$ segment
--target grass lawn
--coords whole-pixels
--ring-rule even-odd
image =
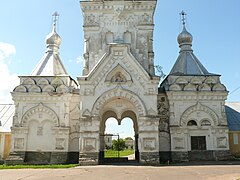
[[[107,158],[117,158],[118,156],[118,151],[112,150],[105,150],[104,153],[104,157]],[[119,151],[119,156],[121,157],[130,155],[135,153],[134,150],[122,150],[124,151]]]
[[[71,164],[63,165],[59,164],[57,165],[0,165],[0,170],[5,169],[39,169],[54,168],[54,169],[61,168],[70,168],[78,166],[78,164]]]

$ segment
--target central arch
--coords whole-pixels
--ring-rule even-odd
[[[137,134],[139,133],[138,128],[137,117],[135,113],[131,110],[124,111],[121,115],[121,116],[120,120],[117,115],[114,111],[111,110],[104,112],[101,119],[100,128],[100,146],[99,159],[101,164],[105,163],[106,162],[105,155],[106,142],[105,142],[107,137],[108,140],[110,138],[111,140],[110,147],[107,148],[111,148],[113,146],[112,141],[115,138],[112,138],[118,136],[118,138],[123,138],[122,136],[116,135],[116,131],[117,130],[112,130],[113,133],[115,131],[115,133],[111,134],[107,134],[106,129],[106,124],[108,120],[111,120],[111,118],[115,119],[118,123],[118,125],[122,125],[122,122],[125,120],[131,120],[133,125],[128,129],[133,129],[134,133],[134,137],[131,137],[134,149],[135,161],[139,162],[139,158],[138,139],[139,135]],[[113,128],[113,125],[112,127],[109,128]],[[125,118],[130,118],[128,119]],[[120,163],[119,159],[118,160]]]
[[[100,139],[100,144],[99,159],[100,163],[104,163],[104,153],[105,145],[104,138],[105,136],[106,122],[109,118],[113,118],[117,120],[119,126],[123,120],[123,119],[127,118],[131,119],[133,123],[133,127],[135,139],[134,143],[135,151],[135,160],[138,161],[139,159],[138,139],[139,135],[138,117],[141,115],[145,113],[144,107],[141,103],[141,99],[136,96],[132,94],[130,96],[129,92],[123,91],[124,92],[119,92],[116,97],[111,96],[112,92],[111,93],[107,95],[107,94],[104,95],[97,100],[100,101],[95,103],[95,107],[92,112],[96,113],[96,111],[99,115],[100,121],[100,127],[99,131]]]

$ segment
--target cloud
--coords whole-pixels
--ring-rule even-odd
[[[9,69],[8,64],[7,62],[9,57],[16,54],[16,49],[14,45],[8,43],[0,42],[0,85],[0,104],[11,103],[12,103],[11,96],[10,92],[18,85],[19,81],[17,74],[12,74]]]
[[[73,63],[80,64],[84,62],[84,59],[81,55],[79,56],[73,60],[74,59],[72,59],[67,60],[71,63]]]
[[[82,56],[78,56],[80,57],[77,57],[76,62],[78,64],[84,62],[84,60]]]
[[[12,55],[15,55],[16,53],[16,49],[14,45],[8,43],[0,42],[0,61],[2,61],[7,60],[5,59]]]

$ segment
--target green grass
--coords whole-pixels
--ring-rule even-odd
[[[47,169],[54,168],[52,169],[65,168],[72,168],[78,166],[78,164],[69,164],[65,165],[61,164],[56,164],[58,165],[0,165],[0,170],[5,169],[45,169],[49,168]]]
[[[105,150],[104,153],[104,157],[107,158],[117,158],[118,156],[118,151],[112,150]],[[124,151],[119,151],[119,155],[120,157],[127,156],[133,154],[134,154],[134,150],[122,150]]]

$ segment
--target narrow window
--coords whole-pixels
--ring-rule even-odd
[[[238,135],[239,134],[235,133],[233,135],[233,141],[234,145],[238,145]]]

